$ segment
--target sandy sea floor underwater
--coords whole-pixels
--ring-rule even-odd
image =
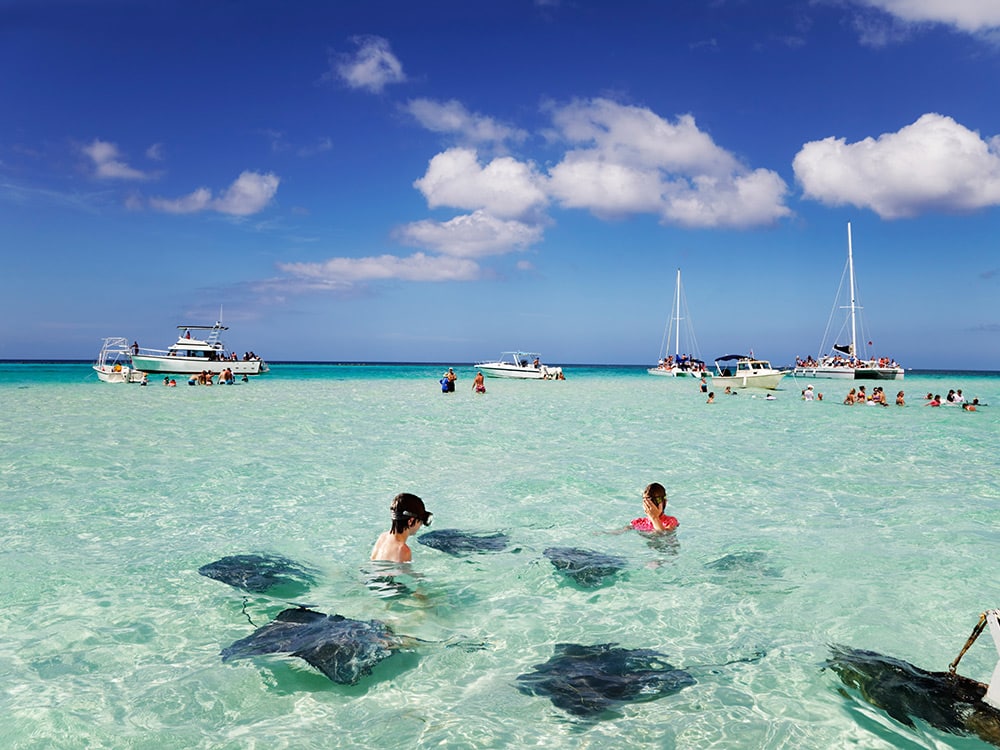
[[[640,368],[566,368],[566,382],[487,381],[487,394],[472,394],[472,367],[460,367],[456,394],[440,393],[441,366],[274,365],[270,374],[235,386],[163,388],[98,383],[87,365],[0,365],[4,426],[0,439],[0,590],[1,746],[15,748],[293,748],[359,747],[954,748],[985,747],[978,738],[947,734],[919,721],[911,728],[866,703],[823,666],[831,644],[874,650],[940,672],[955,658],[983,610],[1000,605],[994,561],[1000,540],[1000,378],[979,374],[911,374],[885,391],[906,390],[907,407],[842,406],[849,383],[785,379],[773,402],[748,391],[707,404],[696,383],[650,377]],[[562,643],[656,650],[695,682],[656,700],[627,702],[596,718],[580,718],[518,688],[518,676],[547,661]],[[223,663],[219,651],[273,619],[290,602],[359,620],[378,620],[421,643],[382,662],[356,685],[337,685],[299,658],[273,655]],[[506,550],[455,557],[415,541],[411,568],[395,577],[407,590],[381,586],[368,554],[377,535],[389,527],[388,502],[400,490],[420,495],[434,515],[432,528],[507,534]],[[315,581],[293,598],[243,591],[198,574],[198,568],[226,555],[278,554],[316,571]],[[625,560],[625,568],[602,586],[580,586],[556,569],[544,551],[574,546]],[[622,528],[641,513],[641,488],[653,480],[664,484],[680,528],[660,544]],[[922,394],[953,388],[991,404],[974,413],[923,406]],[[962,660],[961,673],[986,681],[997,661],[996,651],[985,634]],[[811,382],[825,400],[802,402],[799,392]]]

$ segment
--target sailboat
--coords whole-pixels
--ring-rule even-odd
[[[849,222],[847,226],[848,244],[848,256],[845,274],[849,280],[849,305],[839,305],[843,280],[842,276],[841,284],[820,351],[827,351],[827,342],[834,342],[846,333],[845,328],[849,327],[850,341],[846,344],[833,344],[828,353],[815,358],[799,359],[793,372],[794,377],[822,378],[856,380],[900,380],[904,378],[904,368],[889,357],[870,357],[865,349],[863,355],[859,355],[858,340],[859,312],[864,308],[857,302],[853,257],[851,226]],[[838,307],[849,310],[849,314],[842,328],[831,339],[830,327]]]
[[[646,370],[651,375],[670,377],[691,377],[698,378],[711,375],[700,358],[694,333],[681,284],[681,270],[677,269],[676,288],[670,316],[665,328],[657,366]],[[681,321],[685,321],[685,335],[689,350],[682,354],[680,349]],[[670,354],[671,344],[673,348],[673,354]],[[697,357],[691,356],[690,352],[694,353]]]

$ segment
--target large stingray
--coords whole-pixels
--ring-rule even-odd
[[[543,551],[543,555],[550,560],[556,569],[568,576],[581,586],[587,588],[597,588],[613,581],[614,576],[628,565],[625,559],[579,548],[561,547],[551,547]]]
[[[555,645],[555,653],[549,660],[534,667],[535,671],[517,676],[518,688],[523,694],[547,696],[555,706],[579,717],[597,717],[627,702],[651,701],[678,692],[685,687],[696,684],[696,680],[687,672],[673,667],[661,653],[646,649],[625,649],[609,643],[588,646],[564,643]]]
[[[225,557],[203,566],[197,571],[202,575],[252,593],[265,593],[274,589],[280,589],[280,593],[286,597],[299,596],[315,583],[315,572],[279,555],[261,554],[244,554]]]
[[[467,532],[456,529],[441,529],[435,531],[424,533],[417,537],[417,541],[422,544],[446,553],[456,556],[485,552],[503,551],[509,543],[508,535],[498,532],[487,534]]]
[[[415,644],[417,640],[395,635],[389,626],[379,620],[359,621],[302,608],[285,609],[270,623],[258,629],[249,636],[235,642],[221,652],[223,662],[267,654],[289,654],[303,659],[336,683],[352,685],[371,672],[373,667],[399,650]]]
[[[904,661],[874,652],[831,645],[831,656],[824,666],[835,672],[846,685],[856,689],[864,700],[876,707],[885,710],[892,718],[909,727],[914,727],[914,719],[921,719],[937,729],[954,734],[973,735],[1000,747],[1000,711],[982,701],[988,686],[962,676],[946,672],[929,672]]]

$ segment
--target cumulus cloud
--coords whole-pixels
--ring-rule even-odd
[[[831,137],[805,144],[793,160],[793,169],[806,197],[831,205],[850,205],[871,209],[885,219],[909,217],[930,211],[962,212],[1000,205],[1000,137],[994,136],[986,140],[949,117],[929,112],[899,131],[849,144],[844,138]]]
[[[411,100],[404,106],[404,110],[414,117],[423,127],[433,132],[453,135],[459,138],[462,142],[471,144],[486,143],[500,143],[506,141],[523,141],[527,136],[525,131],[502,124],[490,117],[479,114],[470,113],[461,103],[455,100],[440,102],[422,98]]]
[[[93,161],[95,169],[95,175],[100,178],[109,179],[140,180],[150,179],[150,175],[142,171],[129,166],[122,158],[119,150],[116,144],[96,139],[82,148],[83,153]]]
[[[542,226],[535,224],[529,224],[515,220],[501,220],[484,211],[476,211],[469,215],[458,216],[448,221],[438,222],[428,220],[409,224],[397,231],[397,236],[403,243],[431,249],[442,254],[457,257],[479,258],[524,249],[539,241],[542,235]]]
[[[574,146],[549,172],[549,192],[563,207],[586,209],[603,218],[640,213],[657,213],[664,222],[693,227],[741,227],[768,224],[792,213],[784,204],[788,187],[776,172],[763,169],[751,170],[699,129],[693,117],[683,114],[672,123],[646,108],[626,105],[605,99],[593,99],[553,109],[553,121],[560,136]]]
[[[185,196],[173,199],[155,197],[150,199],[149,203],[154,209],[170,213],[182,214],[210,210],[234,216],[246,216],[259,212],[270,202],[276,193],[281,179],[272,173],[263,174],[249,171],[244,171],[222,194],[214,198],[209,188],[202,187]]]
[[[395,279],[420,282],[469,281],[479,277],[481,268],[473,261],[461,258],[452,258],[416,253],[406,258],[387,254],[379,256],[356,258],[339,257],[316,263],[295,263],[279,264],[279,269],[296,279],[317,288],[338,289],[348,287],[360,282]]]
[[[391,50],[388,40],[377,36],[359,36],[352,40],[357,47],[356,53],[341,55],[333,65],[333,72],[351,88],[362,89],[378,94],[389,84],[404,82],[406,78],[401,63]]]
[[[414,185],[424,196],[431,208],[446,206],[469,210],[483,210],[498,218],[520,218],[543,206],[547,201],[544,177],[539,174],[532,164],[518,161],[510,157],[495,158],[484,166],[480,165],[476,150],[464,148],[454,148],[433,157],[424,176],[415,181]]]
[[[863,5],[880,10],[902,21],[909,23],[937,23],[952,26],[961,31],[972,33],[986,32],[1000,30],[1000,3],[989,0],[859,0]]]

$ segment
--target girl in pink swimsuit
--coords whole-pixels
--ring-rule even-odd
[[[638,531],[649,532],[669,531],[677,528],[679,524],[677,519],[664,513],[667,500],[666,491],[662,484],[654,482],[646,487],[643,494],[643,505],[646,516],[631,520],[630,527]]]

